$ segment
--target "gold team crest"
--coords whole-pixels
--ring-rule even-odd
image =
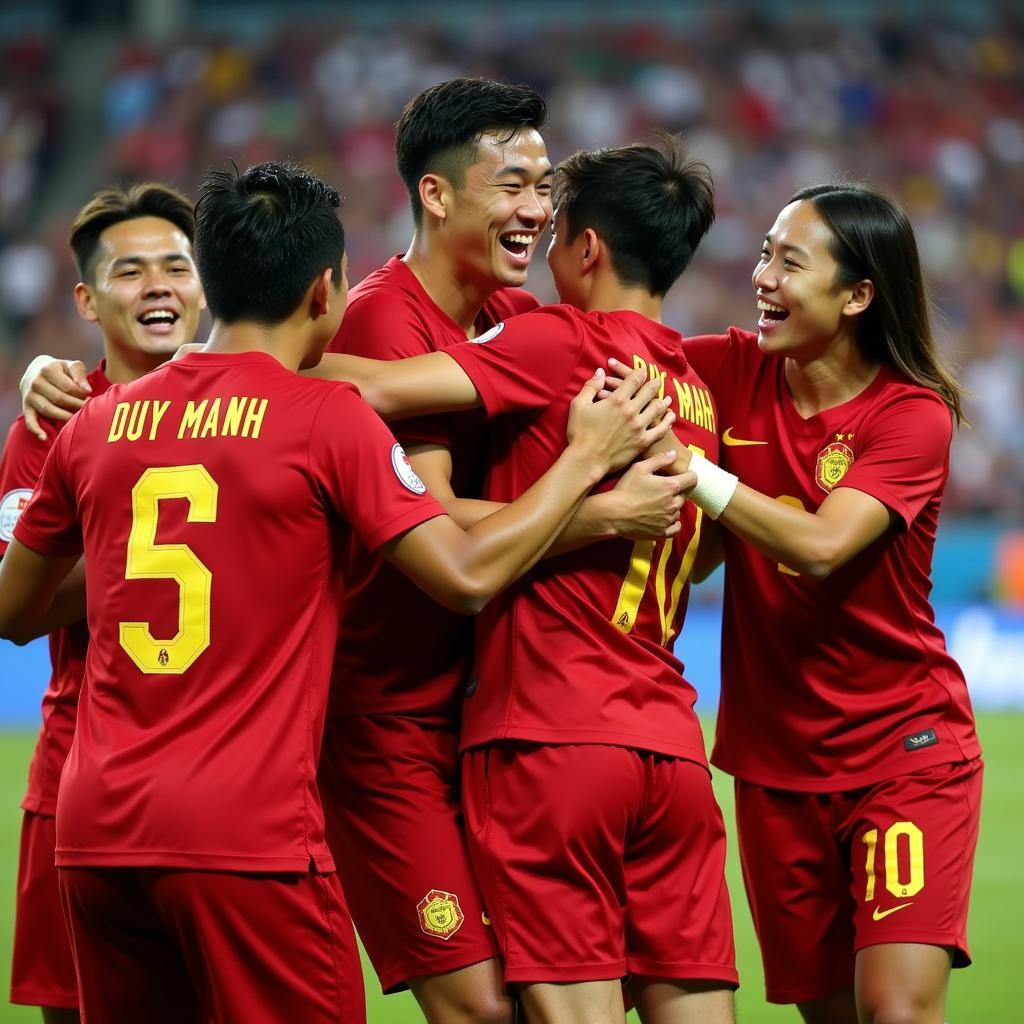
[[[829,444],[818,454],[816,467],[815,478],[818,485],[827,492],[831,492],[836,485],[840,482],[854,461],[854,455],[852,449],[846,444],[838,440]]]
[[[463,925],[464,917],[457,895],[444,891],[432,889],[417,905],[421,930],[426,934],[448,940]]]

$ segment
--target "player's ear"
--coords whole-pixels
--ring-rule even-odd
[[[870,279],[865,279],[853,284],[851,291],[851,295],[842,309],[844,314],[854,316],[864,312],[870,304],[874,295],[874,285]]]
[[[95,322],[99,319],[95,307],[93,296],[90,288],[84,282],[78,282],[75,287],[73,294],[75,304],[79,314],[84,319],[90,322]]]
[[[333,271],[332,267],[325,267],[312,283],[309,304],[310,318],[316,319],[329,313],[331,297],[337,297],[333,284]]]
[[[603,243],[599,235],[591,228],[585,228],[580,237],[582,246],[581,257],[581,270],[586,272],[593,268],[603,255]]]
[[[440,175],[429,173],[420,178],[418,190],[421,204],[425,212],[440,220],[446,220],[451,192],[451,186],[447,179]]]

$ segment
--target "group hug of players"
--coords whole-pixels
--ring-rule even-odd
[[[277,162],[206,176],[195,203],[156,183],[102,191],[80,211],[72,230],[78,310],[102,329],[106,358],[94,371],[49,358],[27,375],[26,415],[10,428],[0,470],[0,633],[19,642],[48,632],[53,669],[24,807],[11,999],[41,1007],[48,1022],[364,1022],[366,1007],[352,919],[385,992],[410,988],[428,1022],[607,1024],[634,1005],[645,1024],[726,1024],[734,1019],[735,968],[722,815],[715,804],[692,689],[671,649],[683,622],[690,582],[726,561],[721,704],[711,760],[735,777],[740,854],[771,1002],[795,1003],[808,1024],[941,1024],[950,967],[967,965],[966,916],[983,772],[966,685],[932,618],[928,574],[961,390],[936,353],[913,232],[904,212],[880,192],[852,182],[806,188],[788,200],[753,255],[757,329],[684,339],[661,319],[662,298],[685,269],[715,217],[711,176],[675,139],[579,153],[552,170],[542,138],[546,105],[530,88],[457,78],[413,97],[396,126],[397,157],[416,225],[409,248],[349,291],[337,192],[302,168]],[[532,254],[550,224],[548,260],[562,304],[542,307],[522,288]],[[204,301],[213,321],[205,348],[170,359],[194,335]]]

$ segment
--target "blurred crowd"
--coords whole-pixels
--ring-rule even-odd
[[[208,167],[289,156],[310,164],[343,193],[352,282],[401,250],[411,234],[406,195],[394,169],[392,127],[405,100],[430,83],[463,73],[530,83],[550,101],[549,152],[556,161],[576,149],[645,138],[656,127],[681,132],[714,172],[718,198],[717,224],[667,305],[667,320],[687,334],[756,321],[749,273],[776,212],[794,189],[841,176],[867,179],[892,191],[912,214],[936,306],[938,336],[971,394],[967,409],[973,424],[955,441],[947,512],[1024,518],[1024,19],[1003,13],[974,28],[928,20],[882,20],[856,25],[713,12],[684,29],[656,22],[508,24],[486,13],[460,27],[369,29],[338,24],[299,31],[283,26],[261,41],[193,36],[158,49],[126,42],[104,75],[101,178],[81,182],[79,204],[106,181],[152,177],[191,190]],[[28,358],[42,350],[96,360],[98,336],[74,314],[71,298],[75,275],[65,241],[71,210],[51,211],[40,221],[37,203],[55,163],[77,158],[61,141],[67,98],[54,93],[52,67],[60,51],[26,39],[5,45],[0,59],[0,418],[14,416],[16,380]],[[542,299],[555,297],[539,254],[530,284]]]

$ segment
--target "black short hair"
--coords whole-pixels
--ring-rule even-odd
[[[93,283],[101,233],[107,228],[121,222],[143,217],[157,217],[174,224],[193,243],[195,235],[195,220],[191,201],[181,193],[163,183],[143,182],[125,186],[110,186],[96,193],[78,212],[71,227],[69,241],[81,279],[86,282]]]
[[[266,162],[243,171],[210,171],[201,184],[195,209],[197,222],[195,249],[197,267],[212,317],[225,323],[249,321],[271,325],[282,322],[294,312],[314,279],[326,268],[332,268],[339,283],[345,244],[343,228],[336,211],[341,203],[337,192],[303,167],[288,162]]]
[[[396,149],[398,170],[408,191],[415,224],[420,225],[423,211],[418,189],[420,179],[428,172],[435,172],[447,178],[457,187],[461,186],[465,169],[476,160],[478,139],[486,132],[501,132],[507,141],[524,128],[541,129],[548,121],[545,101],[531,87],[475,78],[457,78],[442,82],[421,92],[406,104],[396,126]]]
[[[624,284],[645,286],[652,295],[663,296],[687,266],[714,219],[714,194],[710,171],[704,163],[690,159],[681,141],[671,134],[659,133],[659,146],[640,144],[578,152],[556,167],[554,197],[566,240],[571,242],[587,227],[597,232],[609,247],[613,269]]]

